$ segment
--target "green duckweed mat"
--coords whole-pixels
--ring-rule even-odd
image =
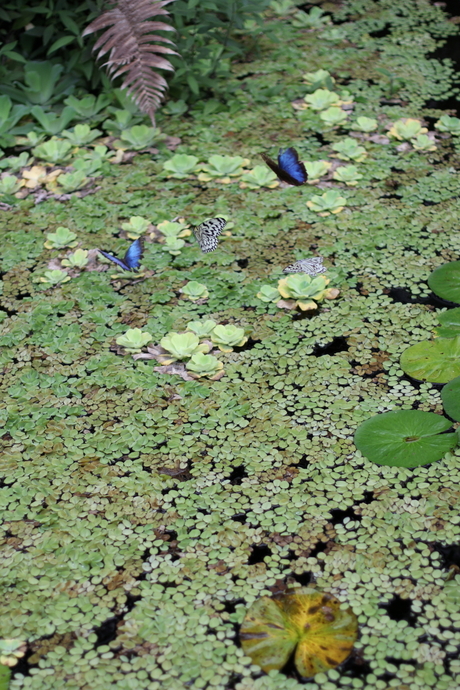
[[[212,154],[239,155],[259,165],[261,150],[276,156],[277,148],[294,144],[303,160],[334,160],[332,145],[349,135],[356,116],[376,117],[381,138],[360,140],[368,156],[356,164],[362,177],[353,188],[332,180],[303,188],[241,189],[239,184],[168,179],[161,166],[173,153],[139,154],[128,164],[107,166],[95,194],[34,204],[30,197],[2,212],[1,353],[2,486],[1,637],[28,640],[27,660],[14,668],[9,690],[129,690],[215,688],[245,690],[343,689],[454,690],[460,688],[459,448],[433,464],[411,470],[375,466],[356,451],[352,439],[358,424],[377,413],[403,408],[443,413],[439,387],[410,381],[398,366],[401,353],[410,345],[433,337],[438,319],[426,280],[431,270],[460,256],[459,139],[433,128],[459,87],[454,65],[439,52],[447,39],[458,39],[458,26],[441,9],[423,0],[350,0],[341,7],[325,5],[335,22],[314,31],[295,27],[291,16],[267,18],[267,34],[249,61],[233,65],[233,78],[225,86],[228,102],[224,110],[158,118],[162,131],[183,140],[176,152],[196,155],[204,163]],[[342,667],[304,682],[290,669],[265,675],[243,653],[236,637],[246,609],[257,598],[311,582],[339,598],[359,616],[360,632],[353,656]],[[121,224],[135,214],[158,222],[180,216],[192,223],[223,214],[235,224],[212,254],[202,255],[192,240],[174,257],[157,242],[147,241],[143,264],[154,273],[142,281],[110,281],[111,271],[77,271],[69,282],[52,287],[36,279],[68,251],[44,248],[46,234],[63,225],[76,233],[81,248],[123,252],[129,241],[119,236]],[[152,343],[202,317],[243,327],[250,340],[240,348],[219,355],[226,373],[222,379],[188,381],[155,370],[156,360],[135,360],[115,346],[115,337],[137,327],[152,334]],[[276,286],[283,266],[312,253],[324,256],[331,284],[342,292],[312,315],[282,309],[256,298],[263,284]],[[308,92],[301,75],[322,68],[332,73],[337,91],[349,90],[354,108],[344,126],[328,129],[315,114],[291,107]],[[401,118],[417,118],[435,135],[431,151],[387,136],[389,126]],[[305,204],[332,187],[347,199],[343,211],[323,218]],[[209,299],[195,304],[178,292],[191,279],[207,286]]]

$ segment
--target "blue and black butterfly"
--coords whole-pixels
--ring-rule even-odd
[[[142,238],[138,238],[132,243],[128,249],[123,259],[120,259],[100,249],[98,250],[103,256],[116,264],[125,271],[133,271],[138,270],[143,253],[144,248]]]
[[[261,155],[266,164],[273,170],[279,179],[291,185],[300,186],[306,182],[308,176],[304,165],[299,159],[297,151],[294,148],[290,147],[284,150],[280,149],[278,156],[278,164],[262,152]]]

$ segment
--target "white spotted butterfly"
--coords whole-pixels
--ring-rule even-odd
[[[297,273],[301,272],[306,273],[312,276],[318,274],[322,273],[326,270],[323,264],[323,257],[313,257],[311,258],[303,259],[296,262],[290,265],[283,270],[284,273]]]
[[[217,248],[219,236],[228,221],[220,217],[217,217],[203,222],[197,227],[192,230],[198,242],[201,249],[204,253],[212,252]]]

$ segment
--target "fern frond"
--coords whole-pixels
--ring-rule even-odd
[[[149,115],[154,127],[155,123],[154,115],[164,95],[167,84],[166,80],[156,72],[157,69],[174,70],[170,62],[160,54],[179,54],[173,49],[163,45],[158,45],[158,41],[174,45],[169,39],[151,32],[158,31],[175,31],[173,27],[161,21],[147,21],[152,17],[169,15],[168,11],[162,8],[174,0],[118,0],[115,6],[105,12],[88,25],[81,35],[84,36],[102,29],[106,29],[96,42],[92,50],[97,52],[98,59],[109,53],[105,66],[111,79],[124,75],[124,81],[120,87],[130,93],[141,111]]]

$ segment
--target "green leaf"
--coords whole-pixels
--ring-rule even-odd
[[[441,324],[441,327],[436,327],[436,333],[438,337],[449,338],[460,335],[460,307],[456,308],[450,309],[438,315],[438,319]]]
[[[431,341],[422,341],[410,347],[403,352],[400,359],[400,364],[405,373],[418,380],[425,381],[429,381],[433,383],[446,383],[452,379],[460,375],[460,336],[452,338],[441,338]]]
[[[48,56],[60,48],[66,45],[67,45],[75,40],[75,36],[64,36],[58,39],[52,44],[47,53]]]
[[[444,417],[433,413],[416,410],[402,410],[389,412],[377,415],[363,422],[355,432],[354,441],[355,445],[367,459],[377,464],[382,465],[412,468],[439,460],[450,450],[456,446],[458,438],[456,433],[441,434],[451,427],[451,422]]]
[[[456,421],[460,421],[460,376],[452,380],[443,387],[441,394],[444,409],[447,415]]]
[[[448,301],[460,304],[460,261],[455,261],[444,264],[431,273],[428,279],[428,285],[436,295]]]

